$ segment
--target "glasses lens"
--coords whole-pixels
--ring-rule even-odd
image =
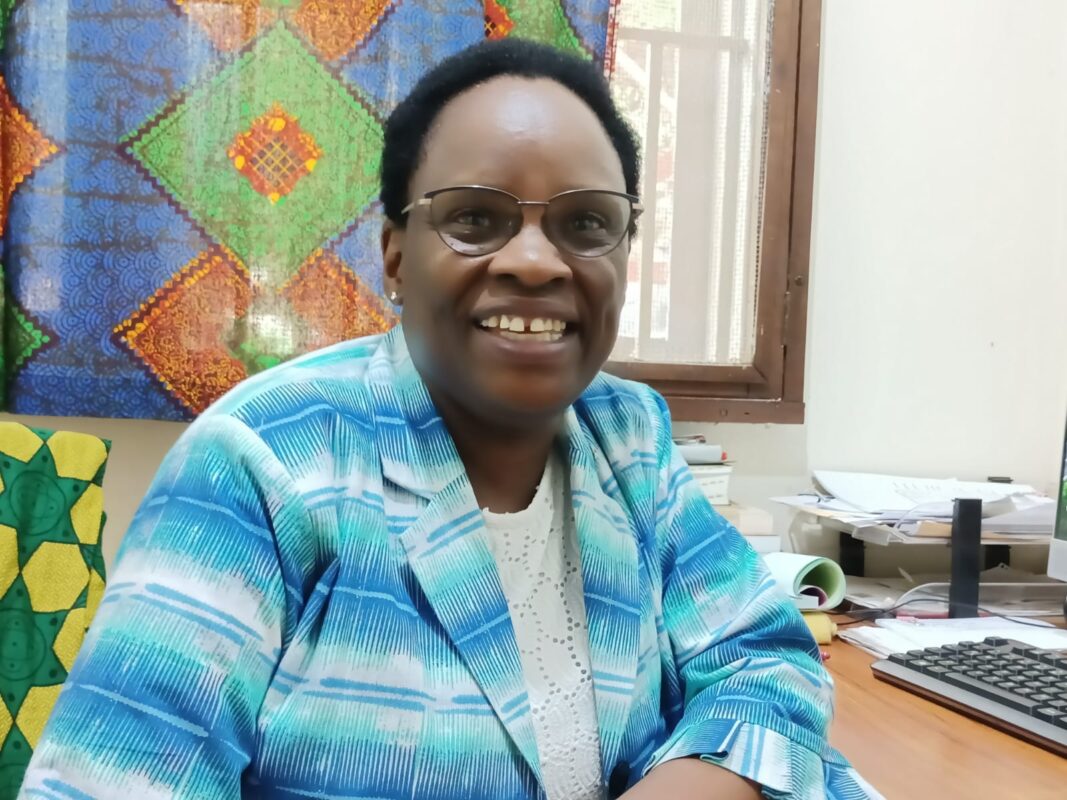
[[[632,211],[631,204],[628,198],[605,191],[595,190],[584,190],[563,194],[552,199],[546,212],[545,221],[546,230],[558,246],[577,256],[592,257],[604,255],[614,249],[622,240],[628,230]]]
[[[490,189],[460,187],[439,192],[431,198],[430,215],[432,224],[447,245],[457,252],[467,255],[481,255],[496,251],[504,246],[521,224],[522,216],[520,209],[514,198],[504,193]]]

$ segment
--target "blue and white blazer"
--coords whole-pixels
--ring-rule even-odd
[[[544,797],[533,727],[514,631],[476,501],[455,447],[412,364],[400,328],[387,335],[352,341],[292,361],[240,385],[193,424],[166,458],[125,537],[110,587],[34,755],[21,793],[25,798],[192,798],[510,800]],[[695,755],[754,780],[770,798],[862,798],[879,796],[827,742],[833,687],[802,619],[745,540],[710,507],[672,443],[663,399],[644,386],[601,375],[568,411],[559,446],[570,469],[605,784],[615,797],[664,760]]]

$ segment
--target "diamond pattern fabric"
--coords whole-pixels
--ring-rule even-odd
[[[3,231],[4,327],[0,389],[6,410],[30,414],[190,419],[245,377],[297,355],[350,337],[386,331],[396,323],[395,309],[381,296],[379,171],[384,119],[427,67],[480,39],[519,36],[544,40],[604,62],[612,0],[44,0],[0,0],[4,37],[0,62],[0,227]]]

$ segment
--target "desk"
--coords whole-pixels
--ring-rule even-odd
[[[968,800],[1063,800],[1067,791],[1067,760],[950,710],[874,678],[869,666],[876,658],[837,639],[827,649],[831,656],[825,664],[837,683],[836,715],[831,731],[831,743],[846,756],[863,776],[890,800],[909,800],[921,798],[964,798]]]

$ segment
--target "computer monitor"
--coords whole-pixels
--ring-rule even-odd
[[[1060,464],[1061,468],[1060,479],[1057,489],[1057,512],[1054,530],[1054,536],[1050,546],[1048,569],[1048,575],[1059,580],[1067,581],[1067,433],[1065,433],[1064,448]],[[1067,605],[1064,612],[1067,613]]]

